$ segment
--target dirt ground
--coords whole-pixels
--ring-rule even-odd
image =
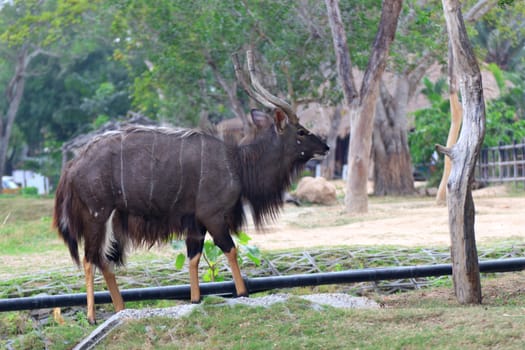
[[[369,213],[353,217],[346,214],[342,203],[331,206],[305,206],[297,207],[292,204],[287,204],[276,222],[271,224],[262,232],[256,232],[252,225],[246,231],[252,238],[252,243],[263,249],[283,249],[325,246],[356,245],[370,246],[375,245],[420,246],[437,247],[450,245],[448,222],[448,209],[444,206],[437,206],[432,197],[416,197],[401,200],[373,198],[369,201]],[[504,185],[473,191],[476,213],[475,232],[478,245],[497,240],[511,239],[520,241],[525,240],[525,194],[509,196]]]
[[[432,197],[406,197],[404,198],[371,198],[369,202],[369,211],[366,215],[352,216],[346,214],[342,203],[330,206],[306,205],[298,207],[292,204],[287,204],[275,222],[268,224],[263,232],[257,232],[251,223],[245,231],[252,237],[251,243],[263,250],[279,250],[337,246],[367,246],[382,245],[427,247],[432,248],[449,246],[448,212],[446,206],[437,206]],[[504,186],[481,189],[473,192],[476,214],[475,234],[479,246],[496,241],[509,240],[525,242],[525,193],[509,195]],[[65,246],[64,249],[54,253],[53,259],[49,259],[48,254],[39,254],[11,256],[0,256],[0,279],[13,277],[21,273],[35,273],[59,267],[73,267],[72,261]],[[174,256],[175,252],[169,245],[150,248],[155,255]],[[130,262],[134,257],[141,251],[130,254]],[[340,183],[337,190],[342,191],[344,186]]]

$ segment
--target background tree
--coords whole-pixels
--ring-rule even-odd
[[[337,57],[339,78],[342,84],[346,102],[351,110],[351,122],[350,141],[348,161],[349,173],[345,203],[347,211],[353,213],[367,212],[368,206],[368,196],[367,191],[368,169],[371,147],[371,142],[373,127],[373,120],[379,87],[379,81],[386,65],[389,47],[394,38],[398,19],[401,9],[402,1],[384,1],[378,30],[359,94],[357,92],[353,80],[351,63],[346,42],[346,35],[342,23],[338,0],[326,0],[327,10],[333,37],[334,47]]]
[[[0,174],[4,174],[4,170],[8,147],[14,123],[23,98],[27,80],[40,72],[33,70],[36,60],[52,60],[64,46],[60,40],[62,29],[78,21],[78,17],[90,9],[90,4],[86,1],[74,1],[70,2],[66,0],[46,1],[28,0],[5,3],[1,9],[0,24],[0,49],[7,62],[1,67],[3,71],[0,76],[3,80],[0,84],[6,87],[0,101]]]
[[[399,23],[398,33],[392,51],[392,58],[389,63],[389,70],[394,75],[389,90],[383,82],[376,115],[373,141],[374,175],[374,193],[378,195],[399,194],[408,194],[413,192],[412,165],[407,144],[407,135],[409,123],[407,123],[407,104],[417,96],[421,80],[432,66],[436,64],[442,65],[446,61],[447,43],[443,34],[444,23],[437,3],[430,1],[412,1],[408,0],[405,4]],[[475,23],[488,13],[496,5],[497,1],[476,0],[462,2],[465,9],[465,21]],[[457,94],[453,87],[453,80],[449,80],[452,82],[451,101],[457,101]]]
[[[153,9],[147,1],[125,1],[116,18],[114,28],[117,36],[126,37],[121,43],[120,52],[123,58],[140,57],[145,62],[149,62],[151,69],[137,77],[133,96],[137,108],[149,113],[161,114],[164,119],[180,125],[196,125],[200,110],[207,110],[211,116],[222,118],[245,115],[247,108],[247,101],[243,95],[237,96],[237,85],[234,76],[230,57],[232,53],[251,48],[261,54],[266,78],[265,84],[273,90],[285,92],[293,106],[319,95],[317,91],[320,83],[326,79],[321,72],[320,63],[325,54],[319,47],[323,42],[323,28],[312,14],[311,6],[315,7],[315,1],[304,1],[298,2],[280,1],[274,2],[246,1],[231,3],[220,1],[202,2],[160,1]]]
[[[412,164],[408,144],[408,135],[409,125],[407,115],[408,104],[418,92],[418,86],[431,65],[439,58],[442,47],[441,41],[438,37],[442,27],[442,20],[435,9],[435,4],[423,1],[405,1],[400,17],[396,39],[393,45],[388,67],[390,82],[388,86],[383,77],[381,81],[379,98],[374,121],[374,126],[372,156],[374,164],[373,178],[374,182],[374,194],[379,195],[401,195],[412,194],[414,190],[412,171]]]
[[[435,158],[435,149],[433,145],[436,140],[446,140],[449,132],[449,124],[441,122],[450,118],[451,110],[450,99],[445,97],[446,93],[446,83],[444,79],[438,80],[435,84],[424,78],[425,87],[422,92],[430,102],[431,106],[415,112],[415,130],[409,134],[409,142],[412,160],[417,164],[422,164],[426,166],[433,166],[429,174],[429,186],[437,186],[442,178],[442,171],[444,167],[444,157]],[[508,144],[525,138],[525,119],[517,117],[517,107],[508,103],[508,97],[513,87],[502,87],[500,97],[486,102],[486,127],[483,147],[494,147],[501,143]]]
[[[9,142],[10,165],[18,161],[20,154],[45,158],[51,155],[47,153],[75,134],[86,131],[133,108],[153,117],[183,126],[194,126],[206,113],[213,122],[245,114],[251,106],[248,99],[238,92],[230,58],[231,53],[251,48],[258,52],[266,84],[272,91],[279,92],[296,107],[316,102],[334,109],[340,106],[343,95],[336,82],[335,55],[324,3],[312,0],[263,2],[252,0],[245,0],[231,4],[219,1],[159,1],[153,6],[145,0],[113,0],[88,4],[83,1],[48,0],[40,1],[16,2],[0,10],[0,28],[13,27],[9,37],[4,33],[2,50],[7,53],[16,49],[14,39],[40,26],[45,29],[31,35],[30,48],[43,48],[54,56],[38,54],[29,66],[31,75],[26,75],[24,92],[12,130],[20,131],[16,142]],[[407,104],[419,91],[418,84],[425,75],[430,64],[443,61],[446,44],[443,33],[443,21],[433,1],[405,0],[396,36],[386,68],[390,77],[380,84],[373,136],[373,149],[375,190],[377,194],[399,193],[404,188],[412,188],[412,181],[396,181],[411,177],[410,157],[406,157]],[[379,22],[381,0],[340,0],[341,18],[346,25],[352,65],[362,71],[366,69],[370,54],[370,44]],[[505,103],[523,106],[523,71],[515,63],[513,76],[505,72],[504,80],[512,81],[514,86]],[[482,14],[497,2],[468,0],[463,3],[468,13]],[[513,40],[511,27],[504,30],[496,20],[519,12],[509,10],[482,27],[497,30]],[[14,60],[0,63],[0,80],[7,86],[14,71]],[[23,5],[36,15],[22,16],[22,10],[11,16],[9,11]],[[336,117],[327,136],[336,139],[338,125]],[[6,126],[7,102],[4,98],[2,124]],[[478,51],[484,54],[484,41],[478,40]],[[481,29],[470,27],[472,34],[481,33]],[[356,68],[356,80],[360,79]]]
[[[467,34],[461,10],[459,0],[443,0],[442,3],[449,37],[454,68],[459,77],[464,119],[459,142],[450,148],[435,146],[452,159],[452,167],[447,186],[448,190],[447,200],[449,215],[449,223],[451,239],[451,253],[454,287],[457,300],[461,303],[481,303],[481,288],[474,227],[475,212],[471,186],[474,180],[475,165],[482,145],[485,132],[485,107],[480,70]]]

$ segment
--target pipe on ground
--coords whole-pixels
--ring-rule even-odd
[[[249,293],[255,293],[275,289],[332,284],[364,282],[383,280],[452,275],[452,264],[438,264],[436,265],[429,265],[385,268],[375,268],[324,273],[300,274],[281,276],[250,278],[245,279]],[[0,299],[0,312],[22,310],[60,307],[81,306],[86,305],[86,293],[41,296],[17,298]],[[190,300],[190,285],[184,285],[172,286],[143,288],[121,290],[122,296],[125,302],[134,301],[164,299]],[[483,261],[479,263],[480,271],[484,273],[519,271],[525,269],[525,258],[507,259]],[[213,283],[200,283],[201,295],[235,296],[235,287],[233,282],[215,282]],[[111,303],[109,292],[95,292],[95,304]]]

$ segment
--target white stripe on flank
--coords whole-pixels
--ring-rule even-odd
[[[180,175],[178,179],[179,181],[179,187],[174,200],[173,201],[170,207],[171,210],[173,207],[177,202],[182,191],[183,185],[184,176],[183,167],[183,163],[184,143],[185,138],[181,138],[180,141],[181,142],[179,152],[179,161]]]
[[[233,178],[233,173],[230,167],[230,164],[229,164],[227,155],[226,150],[224,150],[223,157],[224,160],[223,161],[226,166],[227,169],[229,174],[230,182],[230,186],[234,185],[233,184],[234,179]]]
[[[124,157],[123,153],[124,143],[124,135],[121,134],[121,152],[120,156],[121,174],[121,184],[122,194],[126,209],[128,206],[125,190],[124,179]]]
[[[199,186],[199,190],[200,192],[200,188],[204,179],[204,175],[205,169],[204,170],[205,163],[204,159],[205,155],[204,151],[205,147],[205,138],[201,136],[201,153],[200,172]]]
[[[115,210],[113,210],[105,225],[105,237],[102,249],[103,258],[106,259],[107,256],[112,254],[113,252],[113,242],[115,242],[116,241],[114,236],[113,225],[113,219],[115,212]]]

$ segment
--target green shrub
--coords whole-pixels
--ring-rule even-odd
[[[25,187],[21,189],[21,191],[22,195],[27,196],[38,196],[38,189],[35,187],[31,187]]]
[[[444,160],[441,154],[437,162],[433,156],[435,149],[435,144],[446,144],[450,123],[450,103],[448,99],[442,97],[445,86],[441,80],[433,84],[428,79],[424,79],[425,89],[421,90],[430,100],[432,106],[414,112],[415,118],[415,130],[409,134],[409,143],[412,160],[416,167],[422,165],[427,167],[431,164],[434,176],[430,175],[430,184],[438,181],[441,176]],[[514,106],[509,102],[507,94],[503,94],[500,98],[486,102],[486,129],[483,147],[492,147],[501,144],[510,144],[514,141],[522,141],[525,137],[525,120],[518,117]]]

